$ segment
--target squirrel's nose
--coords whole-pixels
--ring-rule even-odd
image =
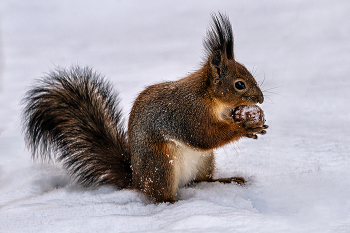
[[[262,104],[264,100],[264,97],[261,93],[261,95],[259,95],[258,99],[258,103]]]
[[[263,94],[259,88],[259,90],[257,96],[257,102],[261,104],[264,102],[264,98]]]

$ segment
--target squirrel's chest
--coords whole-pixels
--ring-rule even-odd
[[[174,177],[178,183],[178,187],[183,187],[191,181],[196,179],[198,173],[202,171],[208,169],[206,168],[212,165],[208,163],[212,161],[209,157],[213,156],[212,151],[205,152],[196,150],[181,142],[174,141],[174,149],[175,149],[173,165],[174,165]]]

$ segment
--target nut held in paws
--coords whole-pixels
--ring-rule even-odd
[[[242,105],[235,108],[232,115],[234,123],[235,122],[240,122],[247,119],[252,118],[254,118],[248,123],[250,124],[255,123],[259,123],[264,124],[265,120],[264,112],[263,111],[259,106],[255,105]]]

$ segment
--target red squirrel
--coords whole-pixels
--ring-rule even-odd
[[[176,202],[178,189],[192,182],[228,182],[244,183],[244,178],[238,177],[214,179],[215,162],[214,149],[244,137],[257,139],[257,134],[265,134],[268,126],[264,124],[265,120],[256,122],[249,118],[236,122],[233,117],[235,108],[239,106],[261,104],[264,100],[263,94],[254,78],[248,70],[234,59],[232,29],[229,19],[225,14],[212,14],[212,25],[208,30],[204,43],[206,59],[201,68],[188,76],[177,81],[170,81],[149,86],[139,94],[134,103],[129,117],[128,130],[124,128],[117,94],[112,90],[111,85],[100,75],[88,68],[73,67],[69,69],[58,68],[45,76],[24,97],[23,123],[26,142],[30,149],[34,159],[38,157],[43,160],[53,157],[62,162],[67,171],[83,186],[112,185],[117,187],[138,190],[153,202]]]

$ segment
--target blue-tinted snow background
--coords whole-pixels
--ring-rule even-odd
[[[0,227],[0,232],[239,232],[350,232],[350,1],[297,0],[281,1],[229,1],[207,0],[203,1],[71,0],[1,0],[0,5]],[[174,204],[149,204],[136,192],[103,187],[96,189],[83,189],[68,178],[59,164],[44,164],[32,162],[25,146],[20,126],[21,98],[34,81],[56,66],[89,65],[106,76],[120,93],[121,103],[126,121],[134,99],[145,86],[167,80],[176,80],[199,68],[203,55],[202,41],[211,18],[209,13],[218,11],[227,12],[231,20],[235,37],[235,58],[255,74],[257,80],[265,91],[266,101],[262,106],[269,126],[268,133],[257,140],[245,139],[217,151],[217,177],[244,176],[251,180],[250,185],[242,187],[233,184],[205,183],[181,189],[178,202]]]

